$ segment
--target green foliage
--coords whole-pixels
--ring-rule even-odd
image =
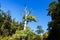
[[[36,35],[36,38],[33,40],[40,40],[40,35]]]
[[[58,0],[55,1],[50,3],[48,13],[51,17],[52,18],[51,22],[48,23],[48,30],[49,28],[48,32],[49,30],[49,35],[47,39],[48,40],[60,40],[60,1]]]
[[[0,40],[20,40],[24,39],[29,40],[40,40],[40,35],[34,34],[36,33],[32,31],[34,30],[30,30],[32,29],[27,26],[25,31],[24,29],[23,31],[24,24],[24,20],[23,21],[19,23],[18,20],[16,23],[15,19],[12,19],[10,13],[10,11],[6,12],[4,12],[4,11],[0,9]],[[27,23],[32,21],[37,22],[36,17],[30,14],[27,16]],[[41,27],[39,26],[36,28],[38,29],[37,32],[39,33],[43,33],[43,31]],[[24,19],[25,19],[25,14],[23,18]]]
[[[27,21],[30,22],[32,21],[37,22],[36,17],[30,14],[30,15],[27,16]],[[25,19],[26,14],[25,16],[24,14],[23,19]]]
[[[45,39],[48,38],[48,32],[47,32],[43,34],[43,40],[47,40]]]
[[[37,26],[37,31],[35,31],[39,34],[44,32],[44,31],[41,26]]]
[[[54,2],[50,3],[48,10],[48,15],[53,15],[51,13],[55,12],[56,10],[56,4],[57,4],[55,0]]]

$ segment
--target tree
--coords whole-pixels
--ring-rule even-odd
[[[43,33],[44,32],[41,26],[37,26],[37,31],[35,31],[39,34]]]
[[[26,30],[26,27],[28,23],[29,22],[33,21],[36,22],[36,17],[32,15],[29,14],[31,14],[31,10],[29,11],[26,10],[26,6],[24,10],[25,11],[25,15],[23,16],[24,24],[24,30]]]
[[[40,40],[43,40],[43,35],[42,34],[44,31],[41,26],[37,26],[37,31],[36,31],[39,35],[40,33]]]
[[[23,17],[23,23],[22,21],[23,25],[20,25],[24,27],[24,31],[26,31],[28,29],[26,28],[28,23],[32,21],[36,22],[36,17],[30,14],[31,12],[32,11],[27,11],[25,7],[24,12],[25,10],[25,15]],[[31,34],[31,31],[29,29],[28,33],[26,33],[29,37],[30,36],[30,37],[27,38],[30,40]],[[22,38],[25,40],[26,37]],[[31,40],[32,40],[32,39],[31,38]],[[28,35],[28,34],[29,34],[29,35]]]
[[[49,16],[51,16],[52,21],[48,23],[48,27],[49,35],[47,39],[48,40],[60,40],[60,0],[55,1],[51,2],[48,9],[49,9],[48,12]]]

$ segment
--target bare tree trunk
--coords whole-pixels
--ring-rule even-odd
[[[28,14],[25,15],[24,26],[24,30],[26,30],[27,22],[27,18]]]
[[[26,30],[27,22],[25,19],[24,26],[24,30]]]
[[[27,15],[28,17],[27,13],[25,16],[24,25],[24,32],[26,30],[27,24]],[[25,38],[21,39],[24,40],[25,40]]]
[[[41,40],[43,40],[43,34],[39,34],[42,36],[40,36]]]

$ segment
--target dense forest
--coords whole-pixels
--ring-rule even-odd
[[[59,28],[60,24],[60,0],[55,0],[53,1],[49,4],[48,10],[47,8],[48,14],[47,15],[51,17],[51,21],[47,23],[49,24],[47,24],[48,26],[47,31],[48,29],[48,31],[44,33],[44,30],[43,30],[41,25],[37,25],[37,29],[35,33],[28,25],[29,22],[33,22],[32,21],[37,23],[38,22],[36,18],[36,16],[34,16],[31,14],[31,10],[28,11],[25,6],[24,11],[24,15],[22,19],[23,19],[21,22],[15,21],[15,17],[13,20],[10,14],[11,13],[9,9],[6,13],[5,11],[1,9],[1,6],[0,9],[0,40],[60,40],[60,26]]]

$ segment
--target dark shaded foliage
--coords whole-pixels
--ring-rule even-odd
[[[52,21],[48,23],[48,31],[49,31],[49,35],[48,37],[47,40],[60,40],[60,0],[58,0],[58,3],[57,2],[55,2],[56,4],[54,4],[54,2],[52,2],[53,4],[52,4],[49,6],[50,7],[49,9],[50,9],[51,11],[49,11],[49,13],[50,15],[49,16],[51,16]],[[53,8],[53,7],[56,7],[56,8]],[[52,6],[51,8],[50,6]],[[52,5],[55,5],[55,6]],[[52,9],[52,10],[51,10]]]

